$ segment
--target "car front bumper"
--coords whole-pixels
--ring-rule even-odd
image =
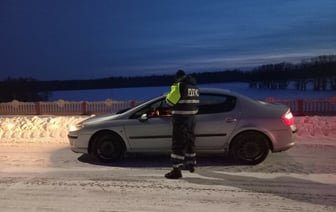
[[[87,154],[88,152],[88,147],[87,143],[89,142],[83,142],[83,139],[79,136],[78,135],[71,132],[68,135],[69,142],[71,150],[76,153],[80,153]]]

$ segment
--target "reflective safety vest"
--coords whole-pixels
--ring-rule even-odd
[[[187,82],[181,81],[183,82],[177,82],[172,85],[170,93],[166,96],[166,100],[167,104],[173,107],[173,109],[172,114],[181,115],[193,115],[197,114],[198,110],[199,100],[199,89],[193,84]]]

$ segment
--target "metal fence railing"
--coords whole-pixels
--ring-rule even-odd
[[[132,100],[128,101],[115,101],[108,99],[105,101],[92,102],[88,101],[69,102],[61,100],[54,102],[20,102],[15,100],[11,102],[4,103],[0,103],[0,115],[84,115],[89,114],[114,113],[123,109],[133,107],[141,102]],[[284,104],[290,107],[293,113],[298,116],[307,115],[336,115],[336,96],[326,99],[310,99],[306,100],[302,99],[289,99],[291,100],[268,98],[264,100],[267,102]]]
[[[288,106],[289,106],[294,114],[299,116],[306,115],[336,115],[336,96],[326,99],[295,99],[291,100],[281,99],[268,98],[264,100],[267,102],[284,104]]]
[[[15,100],[11,102],[4,103],[0,103],[0,115],[81,115],[92,114],[109,113],[114,113],[120,110],[127,108],[133,107],[139,103],[139,102],[131,100],[132,101],[113,101],[109,99],[105,101],[93,102],[86,101],[70,102],[61,100],[54,102],[19,102]]]

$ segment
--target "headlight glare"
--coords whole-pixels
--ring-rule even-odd
[[[82,124],[77,124],[75,125],[71,125],[69,128],[69,130],[70,132],[77,131],[83,128],[85,126]]]

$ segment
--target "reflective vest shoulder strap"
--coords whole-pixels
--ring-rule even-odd
[[[181,97],[180,90],[180,83],[176,83],[171,86],[171,90],[170,93],[167,94],[166,99],[168,103],[168,104],[173,105],[174,105],[179,101]]]

